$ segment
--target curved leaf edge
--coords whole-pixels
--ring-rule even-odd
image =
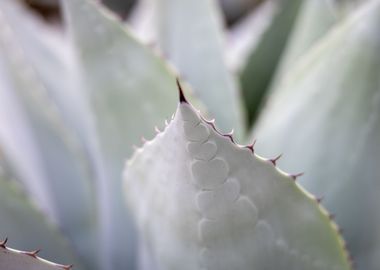
[[[200,108],[201,112],[207,115],[209,114],[206,108],[194,91],[191,84],[187,80],[175,66],[171,61],[167,55],[153,42],[149,43],[144,42],[138,38],[136,34],[130,25],[124,23],[124,18],[110,9],[106,6],[100,1],[83,0],[93,6],[106,18],[117,28],[127,35],[136,43],[143,48],[149,54],[154,58],[158,59],[164,70],[165,70],[174,78],[179,78],[184,86],[183,90],[192,102]],[[63,0],[61,0],[61,7],[63,4]]]
[[[68,265],[58,264],[44,259],[38,256],[39,251],[41,250],[27,251],[22,251],[11,248],[10,248],[6,245],[8,241],[8,238],[3,239],[5,240],[0,241],[0,258],[3,256],[10,256],[10,254],[12,254],[20,257],[21,259],[23,256],[27,256],[30,258],[35,259],[35,263],[38,264],[43,264],[50,268],[50,269],[65,270],[71,270],[73,267],[73,265]],[[32,262],[32,259],[28,261]],[[1,267],[1,262],[0,265]]]
[[[239,144],[235,142],[233,129],[230,133],[222,133],[217,127],[215,123],[215,119],[209,120],[202,115],[200,110],[194,108],[192,104],[188,102],[178,79],[177,81],[179,100],[178,106],[184,103],[192,107],[202,120],[214,130],[219,135],[227,139],[237,148],[241,150],[248,149],[255,158],[261,161],[271,163],[278,174],[282,176],[294,186],[295,190],[302,194],[313,204],[317,207],[324,218],[326,223],[335,231],[336,239],[341,249],[341,252],[349,265],[350,269],[355,270],[355,263],[353,258],[348,249],[347,244],[343,237],[343,229],[335,222],[335,214],[331,213],[322,205],[323,197],[318,198],[304,188],[297,182],[298,178],[304,175],[304,172],[293,174],[288,173],[282,170],[277,165],[277,161],[283,156],[281,154],[273,158],[266,158],[261,156],[256,153],[255,148],[256,139],[254,139],[252,143],[245,145]],[[134,145],[134,152],[130,158],[125,162],[126,166],[135,159],[137,155],[144,151],[145,146],[153,143],[156,137],[163,134],[175,116],[175,114],[173,114],[170,120],[165,120],[165,124],[162,130],[160,130],[155,126],[156,136],[149,140],[142,137],[142,145],[138,147]]]

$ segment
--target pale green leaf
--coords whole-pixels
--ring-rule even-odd
[[[82,269],[74,257],[72,248],[67,243],[57,230],[46,219],[43,214],[36,209],[20,191],[18,187],[13,182],[6,180],[4,175],[0,172],[0,241],[4,240],[8,237],[8,242],[11,246],[21,248],[30,251],[41,249],[40,254],[48,259],[64,263],[76,264],[76,269]],[[22,267],[17,268],[5,267],[3,263],[8,263],[3,256],[5,251],[0,246],[0,269],[18,269],[27,269]]]
[[[276,88],[276,83],[281,77],[284,74],[296,63],[299,58],[303,55],[331,29],[338,23],[342,21],[357,5],[358,0],[344,0],[340,1],[320,0],[307,0],[302,4],[301,9],[297,17],[294,28],[293,28],[283,56],[282,57],[279,69],[277,70],[273,88]]]
[[[283,152],[284,156],[279,162],[280,167],[290,171],[304,170],[307,175],[301,182],[309,190],[319,196],[323,196],[326,207],[337,216],[337,223],[343,228],[345,238],[359,270],[376,270],[380,264],[380,213],[377,207],[380,203],[380,171],[379,167],[380,151],[380,82],[379,78],[380,70],[380,1],[375,0],[365,4],[345,21],[334,29],[313,48],[292,71],[287,73],[270,99],[260,118],[254,134],[258,141],[258,150],[268,156]]]
[[[61,54],[61,48],[52,45],[57,43],[57,37],[44,25],[13,1],[3,0],[0,5],[0,61],[1,95],[6,98],[0,102],[7,106],[1,109],[2,117],[7,120],[1,123],[0,132],[1,136],[0,142],[12,170],[42,209],[47,209],[72,242],[86,265],[93,269],[98,257],[95,247],[96,239],[96,228],[94,194],[92,184],[93,177],[90,164],[85,147],[79,137],[79,133],[73,129],[74,125],[68,122],[71,110],[75,111],[74,102],[69,108],[67,100],[61,99],[65,94],[70,93],[68,80],[66,63]]]
[[[169,119],[175,107],[177,92],[175,85],[175,78],[163,61],[135,39],[118,19],[108,12],[98,4],[87,0],[63,1],[68,28],[74,42],[80,67],[78,71],[80,75],[94,114],[94,125],[98,134],[97,138],[100,156],[100,165],[102,169],[102,178],[98,183],[99,201],[100,211],[99,216],[102,222],[101,245],[103,264],[103,269],[134,269],[135,259],[135,232],[123,201],[121,187],[121,174],[124,162],[133,151],[133,145],[141,145],[141,136],[152,137],[155,133],[154,126],[163,123],[165,119]]]
[[[4,242],[0,243],[0,268],[10,270],[21,270],[19,269],[28,270],[69,270],[70,266],[61,265],[47,261],[38,257],[34,251],[30,252],[26,252],[20,251],[5,247]]]
[[[261,39],[265,33],[270,27],[275,16],[278,13],[279,3],[272,1],[265,1],[256,8],[233,25],[231,27],[227,33],[227,47],[225,51],[225,55],[228,66],[236,73],[240,73],[247,63],[251,52],[260,44]]]
[[[226,270],[235,269],[306,269],[310,270],[323,269],[350,269],[343,247],[343,243],[325,211],[320,207],[314,197],[306,193],[295,183],[293,178],[277,169],[270,160],[266,160],[254,154],[251,149],[234,144],[229,136],[219,134],[211,124],[202,119],[189,104],[182,102],[179,106],[173,121],[153,140],[148,142],[128,161],[124,173],[124,189],[127,201],[136,219],[145,251],[144,257],[156,267],[150,269],[181,269],[185,270],[204,269]]]
[[[240,78],[244,99],[247,110],[247,117],[249,124],[254,123],[266,92],[269,88],[288,38],[288,36],[292,28],[300,6],[302,2],[301,0],[281,0],[279,1],[275,1],[276,7],[276,13],[271,20],[270,26],[267,29],[263,34],[258,44],[253,47],[245,66],[242,70]]]
[[[166,0],[143,0],[140,5],[139,15],[134,20],[133,25],[145,39],[152,39],[174,65],[185,80],[189,82],[194,92],[207,107],[211,115],[220,120],[220,128],[225,132],[235,130],[239,139],[245,134],[243,127],[244,123],[240,95],[237,83],[232,73],[228,70],[224,56],[225,45],[222,20],[217,0],[196,0],[188,1]],[[148,30],[149,37],[145,37]]]

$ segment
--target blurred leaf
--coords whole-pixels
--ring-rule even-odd
[[[140,13],[135,20],[133,26],[144,36],[146,31],[150,32],[150,38],[154,38],[160,48],[193,88],[195,93],[207,107],[211,115],[219,120],[219,128],[225,132],[235,130],[240,140],[245,133],[243,126],[243,115],[237,82],[227,68],[224,58],[224,41],[222,20],[216,0],[199,0],[187,1],[165,0],[144,0],[140,5]]]
[[[288,37],[293,25],[302,1],[303,0],[281,0],[276,2],[278,10],[269,27],[263,35],[258,45],[254,47],[241,74],[240,78],[244,99],[248,114],[247,116],[248,124],[252,125],[256,118],[266,92],[270,86],[273,77],[286,44]]]
[[[258,122],[254,134],[258,140],[257,147],[260,152],[270,156],[281,151],[285,157],[279,162],[280,166],[289,171],[304,170],[308,176],[302,182],[311,192],[324,197],[324,202],[327,208],[337,215],[337,223],[343,227],[344,234],[359,270],[376,270],[380,264],[380,213],[378,209],[380,194],[379,146],[380,130],[380,35],[379,31],[380,19],[380,1],[374,0],[364,5],[343,22],[337,26],[300,60],[292,71],[288,72],[278,86],[281,90],[275,90]]]
[[[137,0],[101,0],[102,4],[103,3],[112,10],[124,19],[125,18],[126,18],[129,13],[134,5],[136,4]]]
[[[258,5],[262,2],[265,2],[262,0],[218,0],[225,16],[226,20],[229,25],[236,23],[239,19],[248,13],[252,10]]]
[[[155,133],[153,127],[157,125],[163,125],[165,119],[170,118],[175,106],[177,98],[177,91],[174,76],[162,60],[141,44],[125,29],[122,23],[100,6],[92,1],[79,0],[63,1],[68,26],[76,47],[80,67],[79,72],[94,113],[94,124],[98,133],[99,151],[101,159],[99,164],[102,168],[102,178],[98,184],[100,203],[100,218],[102,225],[101,245],[103,262],[102,269],[135,269],[135,231],[123,201],[121,189],[121,173],[125,159],[132,153],[133,145],[141,144],[141,136],[150,137]]]
[[[36,4],[38,5],[50,7],[57,7],[59,5],[59,1],[57,0],[24,0],[25,2],[30,3],[36,5]]]
[[[260,43],[263,36],[271,25],[273,20],[278,12],[278,6],[277,2],[271,1],[265,1],[253,11],[238,22],[227,32],[227,48],[225,52],[228,66],[236,73],[240,73],[242,68],[245,66],[250,54]]]
[[[40,258],[32,252],[31,253],[22,251],[15,250],[4,246],[0,245],[0,265],[1,269],[13,270],[17,270],[21,269],[26,270],[68,270],[70,266],[66,266],[53,263]]]
[[[275,81],[272,86],[275,90],[277,81],[280,81],[282,75],[286,74],[287,71],[291,69],[298,59],[305,53],[318,41],[334,26],[341,21],[353,10],[357,7],[357,2],[361,2],[358,0],[342,0],[338,1],[322,0],[308,0],[303,3],[290,37],[279,67],[276,73]]]
[[[351,269],[343,248],[343,243],[325,211],[320,208],[316,200],[297,186],[292,177],[276,169],[272,162],[254,155],[249,147],[240,147],[232,142],[230,137],[216,132],[211,123],[205,121],[189,104],[182,102],[179,106],[174,119],[165,130],[138,150],[126,166],[124,173],[126,199],[136,218],[140,233],[147,249],[147,256],[156,267],[150,269],[162,269],[171,270],[216,269],[220,270],[245,269]]]
[[[0,174],[0,235],[0,241],[8,237],[8,243],[13,247],[18,247],[26,250],[31,251],[41,248],[40,254],[48,259],[64,263],[72,263],[76,265],[76,269],[82,269],[72,254],[72,248],[68,246],[64,238],[59,233],[31,203],[28,200],[13,183],[5,179],[3,174]],[[14,268],[2,268],[3,258],[0,258],[0,268],[9,270]],[[20,270],[26,268],[20,267]],[[1,251],[0,256],[4,253]]]
[[[62,48],[51,44],[58,44],[53,33],[13,1],[2,1],[0,5],[0,18],[2,26],[0,30],[0,65],[2,89],[0,93],[15,105],[2,108],[3,117],[9,119],[0,126],[3,148],[13,170],[28,190],[35,196],[43,196],[34,198],[40,204],[42,209],[50,209],[50,213],[72,242],[88,267],[95,269],[96,262],[96,231],[94,193],[92,182],[93,177],[90,164],[84,146],[80,140],[78,133],[67,124],[69,119],[66,111],[75,110],[75,104],[61,103],[63,95],[70,93],[67,73]],[[22,151],[18,142],[27,147],[23,155],[15,152]],[[31,176],[27,173],[36,173]]]

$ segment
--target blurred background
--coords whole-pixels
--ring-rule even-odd
[[[219,0],[221,6],[223,11],[225,20],[227,25],[232,25],[237,21],[243,16],[247,14],[257,6],[257,5],[264,0]],[[46,19],[52,21],[61,21],[61,15],[59,1],[57,0],[26,0],[24,2]],[[102,3],[120,16],[121,18],[126,19],[131,12],[136,6],[138,0],[103,0]]]
[[[92,1],[78,0],[0,0],[0,240],[8,236],[17,248],[30,249],[42,246],[47,258],[60,261],[78,261],[79,269],[104,270],[137,269],[138,237],[123,197],[121,177],[125,162],[133,153],[134,147],[142,144],[141,137],[149,139],[155,136],[154,126],[161,130],[175,110],[178,98],[175,78],[179,77],[188,99],[209,118],[215,118],[217,127],[226,134],[233,130],[236,141],[242,144],[250,144],[257,139],[254,152],[270,160],[282,153],[283,157],[273,163],[291,174],[306,173],[299,181],[300,185],[319,198],[336,221],[358,270],[379,270],[380,263],[380,0],[166,0],[103,0],[92,6]],[[42,221],[57,227],[54,231]]]

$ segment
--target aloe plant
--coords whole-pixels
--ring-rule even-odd
[[[0,5],[0,269],[93,270],[247,269],[326,270],[375,270],[379,268],[379,173],[377,164],[379,156],[379,49],[380,1],[264,0],[241,25],[226,30],[218,3],[214,0],[200,1],[142,0],[128,18],[120,19],[100,3],[89,0],[61,0],[64,26],[51,26],[15,0],[1,0]]]

